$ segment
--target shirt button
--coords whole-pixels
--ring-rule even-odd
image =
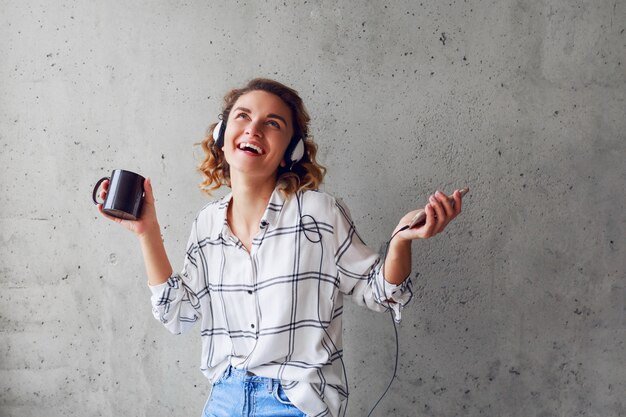
[[[248,290],[248,294],[251,294],[249,295],[253,294],[253,291],[252,290]]]
[[[255,325],[253,324],[251,324],[251,328],[255,328]]]

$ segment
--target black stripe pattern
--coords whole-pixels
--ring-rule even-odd
[[[413,298],[410,278],[398,286],[387,283],[382,276],[380,257],[363,243],[355,228],[348,210],[342,202],[325,193],[310,191],[284,198],[276,189],[271,198],[249,252],[230,230],[225,216],[232,194],[203,207],[193,223],[182,271],[173,275],[165,284],[151,287],[153,314],[172,332],[178,335],[199,321],[202,344],[201,370],[212,382],[219,378],[228,365],[248,370],[258,375],[281,379],[288,396],[301,410],[312,416],[336,416],[345,405],[347,390],[341,360],[343,354],[341,340],[342,326],[343,296],[348,295],[358,304],[379,312],[393,307],[396,320],[400,320],[401,309]]]

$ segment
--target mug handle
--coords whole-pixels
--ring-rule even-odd
[[[92,197],[93,201],[95,205],[102,204],[104,204],[99,202],[98,202],[96,198],[97,192],[101,184],[104,180],[110,180],[110,178],[108,177],[103,177],[98,181],[94,187]]]

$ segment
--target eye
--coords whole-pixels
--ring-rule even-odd
[[[269,120],[268,119],[267,124],[278,129],[282,128],[281,127],[279,123],[277,121],[273,120]]]
[[[246,113],[242,112],[237,114],[236,113],[235,119],[242,118],[248,118],[248,115]]]

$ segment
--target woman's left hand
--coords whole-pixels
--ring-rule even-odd
[[[429,197],[429,202],[424,209],[426,213],[426,223],[420,227],[415,227],[400,232],[395,238],[407,241],[417,239],[424,239],[432,237],[443,231],[448,224],[452,220],[461,213],[462,205],[462,197],[460,191],[458,190],[453,193],[452,197],[454,204],[451,203],[449,196],[439,191]],[[394,231],[394,235],[400,229],[410,223],[419,210],[415,210],[408,213],[401,219]]]

